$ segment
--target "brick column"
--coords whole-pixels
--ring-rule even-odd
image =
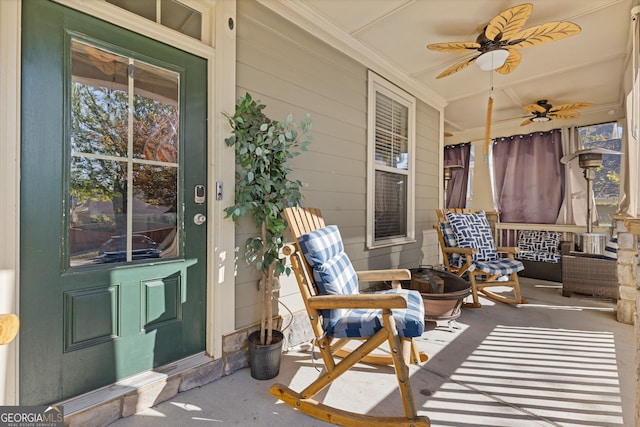
[[[632,324],[636,323],[637,273],[638,260],[637,243],[637,238],[635,234],[628,232],[623,232],[619,231],[617,235],[618,237],[618,246],[617,273],[619,288],[619,297],[617,301],[617,320],[623,323]]]
[[[636,394],[635,399],[636,405],[636,416],[635,414],[636,426],[640,421],[640,334],[640,272],[638,265],[637,239],[640,234],[640,219],[625,219],[624,225],[628,233],[621,233],[627,235],[632,235],[635,246],[636,253],[635,262],[631,269],[631,273],[634,279],[634,287],[635,293],[634,297],[635,305],[634,304],[635,311],[632,318],[635,319],[635,335],[636,353],[635,357],[636,367]],[[620,320],[619,316],[620,304],[620,300],[618,300],[618,319]],[[630,297],[631,292],[625,291],[625,296]],[[625,236],[625,246],[629,243]],[[620,270],[620,263],[618,267]],[[621,285],[621,292],[623,286]],[[619,239],[621,237],[619,233]]]

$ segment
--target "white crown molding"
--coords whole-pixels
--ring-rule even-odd
[[[413,79],[402,70],[381,56],[376,52],[354,39],[330,21],[319,15],[303,2],[292,0],[257,0],[259,3],[333,47],[398,85],[414,96],[442,112],[447,103],[445,99],[430,88]]]

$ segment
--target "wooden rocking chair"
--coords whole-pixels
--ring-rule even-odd
[[[464,306],[476,308],[481,307],[478,296],[479,291],[492,300],[509,304],[523,304],[527,302],[522,298],[519,283],[518,272],[524,269],[523,263],[513,257],[519,250],[514,247],[502,247],[496,248],[490,227],[483,211],[476,211],[464,209],[452,209],[450,210],[436,210],[439,223],[435,226],[443,256],[443,261],[446,269],[460,276],[467,274],[472,290],[473,303]],[[513,287],[513,298],[490,291],[486,288],[497,286]],[[506,254],[503,258],[498,254]]]
[[[408,363],[416,364],[426,360],[426,355],[418,352],[412,338],[422,335],[424,328],[424,305],[419,292],[401,289],[399,280],[410,280],[409,270],[379,270],[356,273],[345,253],[337,226],[326,226],[319,210],[307,208],[289,208],[284,211],[295,241],[295,247],[288,245],[284,253],[289,256],[309,317],[314,335],[325,365],[325,371],[299,394],[282,384],[274,384],[269,391],[286,403],[308,415],[327,422],[345,426],[430,426],[429,418],[418,416],[409,379]],[[357,363],[394,364],[406,417],[377,417],[341,410],[313,400],[314,396]],[[359,281],[391,281],[394,287],[390,290],[377,293],[359,293]],[[370,354],[385,342],[389,345],[390,352],[383,357]],[[363,341],[358,347],[349,352],[344,351],[344,345],[354,340]],[[336,362],[335,357],[343,358]]]

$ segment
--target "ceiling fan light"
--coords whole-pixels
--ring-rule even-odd
[[[548,117],[544,116],[537,116],[533,118],[532,117],[531,121],[536,122],[544,122],[552,120]]]
[[[504,49],[499,49],[486,52],[477,57],[475,61],[477,65],[481,70],[486,71],[494,70],[503,66],[506,60],[509,55],[508,51]]]

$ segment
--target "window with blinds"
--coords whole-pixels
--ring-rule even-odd
[[[415,98],[386,81],[373,73],[369,73],[369,156],[368,217],[368,245],[374,247],[406,242],[414,239],[413,216],[413,180],[415,112]]]

